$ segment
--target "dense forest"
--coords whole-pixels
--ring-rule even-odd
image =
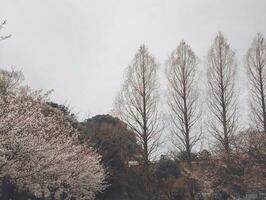
[[[141,45],[126,71],[124,82],[118,95],[114,100],[113,107],[109,114],[96,115],[80,121],[68,106],[52,102],[49,98],[50,93],[34,90],[23,82],[24,78],[22,71],[14,69],[0,71],[0,199],[5,200],[127,200],[210,200],[243,199],[253,195],[258,199],[266,198],[266,46],[266,42],[263,34],[257,34],[246,53],[244,66],[249,82],[249,110],[247,114],[250,118],[248,128],[242,129],[241,124],[237,84],[238,70],[235,52],[222,32],[218,32],[206,54],[206,85],[199,87],[200,76],[198,71],[199,59],[189,44],[183,41],[173,50],[164,67],[167,91],[162,92],[158,76],[158,62],[145,45]],[[173,150],[160,155],[159,151],[165,144],[165,140],[172,144]],[[201,102],[202,88],[207,88],[206,102]],[[208,145],[200,147],[203,138],[209,138]],[[1,42],[8,42],[9,36],[1,36]],[[0,26],[0,30],[4,27],[5,21]],[[171,137],[165,137],[166,132]]]

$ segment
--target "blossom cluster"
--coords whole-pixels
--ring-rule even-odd
[[[25,91],[15,94],[10,94],[0,97],[0,177],[7,177],[22,190],[28,191],[40,197],[58,199],[63,196],[77,199],[94,199],[96,193],[101,191],[106,187],[104,182],[106,173],[100,162],[101,158],[88,144],[81,144],[78,139],[78,133],[72,126],[65,116],[60,110],[50,107],[46,102],[44,97],[38,92],[29,92]]]

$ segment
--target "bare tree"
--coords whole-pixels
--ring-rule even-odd
[[[210,120],[210,131],[216,140],[218,145],[225,154],[228,159],[230,153],[237,127],[237,110],[235,88],[234,86],[236,70],[236,63],[235,54],[228,43],[226,39],[220,31],[214,41],[209,51],[208,56],[208,75],[209,97],[209,106],[212,116]]]
[[[2,30],[7,21],[5,20],[2,22],[0,22],[0,30]],[[0,41],[8,38],[12,36],[9,34],[10,35],[2,36],[0,34]]]
[[[114,105],[114,111],[120,119],[127,123],[128,127],[134,132],[142,148],[140,151],[142,155],[141,163],[143,167],[145,191],[146,199],[151,199],[150,161],[151,157],[158,147],[158,143],[161,130],[159,118],[158,105],[159,98],[158,93],[158,89],[157,72],[158,66],[155,60],[146,47],[143,44],[139,49],[134,58],[132,64],[128,68],[126,74],[126,79],[121,91],[116,98]]]
[[[250,93],[251,100],[250,105],[252,113],[253,118],[252,121],[256,123],[255,124],[259,131],[263,131],[266,135],[266,107],[265,103],[266,93],[266,44],[265,40],[262,35],[258,33],[256,37],[255,37],[251,46],[247,52],[246,57],[246,65],[248,73],[249,81],[250,85],[250,89],[251,95]]]
[[[199,112],[197,103],[199,95],[197,88],[196,78],[196,74],[197,58],[195,54],[190,47],[182,40],[178,47],[172,53],[167,63],[166,75],[168,82],[168,102],[170,114],[170,130],[174,138],[174,143],[179,150],[186,152],[186,158],[189,165],[191,168],[191,153],[192,149],[198,141],[200,134],[195,130],[196,126],[195,125],[199,118]]]
[[[24,79],[23,73],[20,71],[13,69],[9,70],[11,71],[5,70],[0,69],[0,95],[6,95],[10,93],[14,92],[17,90],[21,87],[21,83]]]
[[[23,75],[21,71],[17,71],[14,69],[13,69],[10,71],[0,69],[0,95],[5,95],[12,90],[15,90],[23,80]],[[5,20],[2,22],[0,22],[0,31],[3,29],[6,24],[7,21]],[[0,41],[8,38],[12,36],[11,35],[3,36],[0,35]]]
[[[196,80],[196,74],[197,58],[195,54],[190,47],[182,40],[178,47],[172,53],[167,62],[166,75],[168,82],[168,101],[170,120],[170,129],[171,133],[174,137],[173,142],[177,148],[181,151],[185,151],[186,155],[186,159],[190,172],[192,169],[192,158],[191,153],[192,149],[200,139],[200,134],[195,130],[196,126],[195,126],[200,116],[198,108],[198,100],[199,94],[197,89]],[[189,198],[194,200],[194,183],[192,179],[188,177],[188,184]]]

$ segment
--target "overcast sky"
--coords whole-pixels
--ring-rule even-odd
[[[237,54],[239,64],[242,68],[243,57],[255,34],[260,31],[266,37],[266,0],[93,0],[0,0],[0,19],[7,19],[8,23],[2,33],[10,33],[14,36],[0,44],[0,67],[6,69],[13,66],[23,70],[26,82],[33,88],[46,90],[55,89],[51,99],[56,102],[70,104],[74,111],[79,113],[80,118],[90,115],[108,113],[111,109],[113,100],[121,85],[124,70],[132,59],[140,44],[145,43],[162,67],[170,53],[182,39],[189,43],[201,60],[200,66],[204,66],[204,58],[212,41],[219,30],[223,31]]]

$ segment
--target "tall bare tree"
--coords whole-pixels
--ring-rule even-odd
[[[192,149],[195,145],[199,139],[200,134],[195,130],[196,126],[195,125],[199,118],[198,100],[199,94],[197,88],[196,72],[197,62],[197,57],[188,44],[186,44],[183,40],[179,45],[172,53],[167,62],[166,72],[166,76],[168,81],[168,104],[170,113],[170,130],[174,138],[174,143],[179,150],[187,152],[186,153],[187,162],[191,168],[191,153]]]
[[[127,123],[128,127],[134,132],[142,148],[140,151],[142,155],[141,163],[143,167],[145,191],[146,199],[150,200],[151,198],[150,161],[151,157],[157,148],[161,130],[158,108],[158,103],[159,99],[158,92],[158,86],[157,73],[158,65],[155,60],[146,47],[142,44],[136,54],[131,65],[127,69],[125,82],[120,93],[118,95],[114,104],[114,111],[120,119]]]
[[[259,34],[255,37],[251,46],[248,50],[246,56],[246,64],[249,80],[250,90],[251,94],[250,95],[251,99],[250,105],[252,113],[253,119],[252,121],[255,122],[255,126],[257,127],[259,131],[263,131],[266,135],[266,106],[265,102],[266,94],[266,42],[262,34],[257,33]]]
[[[166,70],[166,75],[168,82],[168,103],[170,116],[170,129],[171,133],[174,137],[173,142],[178,149],[186,152],[186,159],[190,172],[192,169],[192,158],[191,153],[192,149],[199,140],[200,138],[200,132],[197,133],[196,124],[200,116],[198,105],[198,100],[199,94],[197,88],[196,72],[197,62],[197,57],[188,44],[186,44],[183,40],[179,45],[172,53],[168,60]],[[194,185],[192,180],[188,177],[188,182],[189,199],[194,199]]]
[[[208,75],[209,97],[209,106],[212,116],[210,120],[210,130],[212,134],[216,140],[218,145],[225,154],[227,158],[229,158],[233,142],[237,127],[237,107],[236,103],[237,99],[235,92],[235,85],[236,63],[235,54],[223,34],[219,32],[214,41],[208,53]]]

